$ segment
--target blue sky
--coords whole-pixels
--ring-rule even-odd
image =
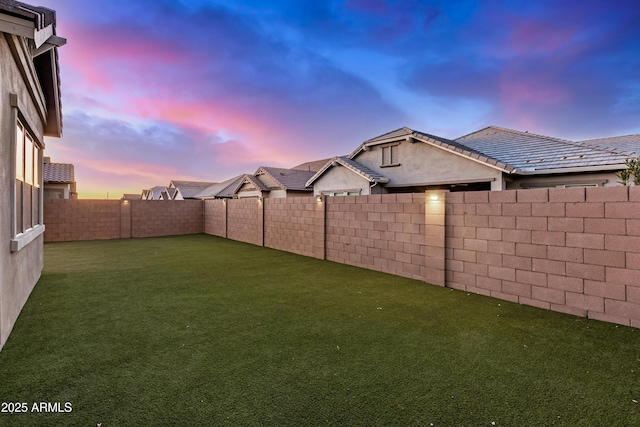
[[[58,34],[69,41],[59,50],[62,78],[64,138],[47,140],[46,154],[55,162],[74,163],[80,198],[115,198],[176,179],[220,181],[241,173],[253,173],[258,166],[292,167],[302,162],[350,153],[361,141],[403,126],[453,139],[491,124],[573,140],[640,133],[640,4],[635,0],[591,1],[498,1],[282,0],[278,1],[44,0],[43,5],[57,11]]]

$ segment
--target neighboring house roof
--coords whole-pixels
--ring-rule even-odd
[[[176,194],[178,190],[175,188],[165,188],[161,193],[161,195],[162,199],[167,200],[172,200],[175,198],[175,194]]]
[[[625,152],[636,156],[640,156],[640,134],[634,134],[630,135],[619,136],[595,139],[580,141],[582,143],[611,149],[611,148]]]
[[[269,192],[271,190],[267,186],[254,175],[245,174],[241,180],[237,184],[233,192],[233,194],[237,193],[239,189],[240,189],[242,185],[251,183],[257,187],[261,191],[265,192]]]
[[[235,188],[239,187],[245,175],[243,174],[229,179],[222,182],[213,184],[206,188],[196,195],[196,198],[232,198]]]
[[[282,189],[288,191],[313,191],[313,189],[307,187],[306,183],[315,173],[315,171],[311,171],[260,166],[254,174],[255,176],[259,176],[262,172],[268,175],[274,180],[275,180]]]
[[[147,190],[149,195],[150,196],[152,200],[158,200],[162,198],[161,194],[166,188],[167,187],[160,186],[156,186]]]
[[[59,163],[55,163],[45,162],[43,165],[43,179],[44,183],[75,183],[74,170],[74,164]]]
[[[490,126],[456,139],[456,142],[488,157],[495,159],[520,173],[533,173],[537,171],[548,172],[558,169],[595,167],[610,166],[615,165],[614,169],[623,163],[629,155],[617,150],[599,147],[581,142],[574,142],[557,138],[523,132],[494,126]]]
[[[33,40],[33,44],[30,48],[36,75],[45,98],[45,105],[47,116],[44,132],[46,136],[60,137],[62,133],[62,117],[59,62],[57,48],[66,44],[66,39],[56,36],[56,18],[55,11],[44,7],[38,7],[12,0],[0,0],[0,26],[2,32]]]
[[[214,182],[186,181],[181,181],[172,180],[170,183],[169,188],[178,188],[183,198],[196,198],[197,195],[212,185],[217,184]]]
[[[316,172],[320,170],[329,160],[332,160],[329,158],[325,159],[312,161],[301,164],[290,169],[309,171]]]
[[[364,142],[348,157],[354,159],[363,151],[372,146],[397,141],[403,139],[414,142],[418,141],[432,145],[461,156],[469,158],[499,169],[510,174],[514,168],[499,160],[475,149],[455,141],[418,131],[413,130],[407,127],[402,128],[392,131],[368,140]]]
[[[365,166],[347,157],[335,157],[325,164],[325,166],[311,177],[306,184],[306,186],[311,187],[316,180],[332,167],[339,165],[343,166],[370,182],[385,183],[389,182],[389,179]]]

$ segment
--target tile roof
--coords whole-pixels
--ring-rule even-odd
[[[55,23],[55,11],[41,6],[34,6],[21,2],[10,0],[0,0],[0,10],[8,14],[34,22],[36,29],[40,30],[50,25]]]
[[[371,182],[386,183],[390,180],[384,176],[353,160],[347,157],[335,157],[328,162],[324,167],[310,178],[306,184],[309,187],[330,168],[337,165],[341,165],[347,168]]]
[[[496,167],[502,169],[506,172],[512,172],[514,168],[507,164],[507,163],[485,153],[477,150],[467,145],[462,144],[454,140],[451,140],[430,134],[428,134],[418,131],[414,131],[412,136],[418,139],[451,151]]]
[[[217,184],[213,182],[187,181],[180,181],[172,180],[170,183],[170,187],[177,188],[180,192],[183,198],[195,198],[198,194],[212,185]]]
[[[255,185],[258,189],[265,192],[269,192],[270,190],[262,181],[255,176],[253,175],[245,174],[242,180],[235,190],[236,193],[242,185],[246,183],[251,183]]]
[[[610,165],[614,168],[624,162],[628,155],[620,151],[609,148],[604,148],[579,142],[575,142],[552,137],[534,134],[493,126],[488,127],[456,139],[456,142],[488,157],[493,158],[523,173],[556,169],[580,167],[606,166]]]
[[[582,143],[590,145],[594,145],[600,147],[619,150],[636,156],[640,156],[640,134],[633,134],[631,135],[618,136],[612,137],[595,139],[580,141]]]
[[[329,160],[332,160],[329,158],[326,159],[316,160],[304,163],[296,166],[290,169],[292,169],[308,171],[316,172],[322,168]]]
[[[60,74],[59,60],[57,48],[66,44],[66,39],[57,36],[56,29],[56,11],[40,6],[35,6],[12,0],[0,0],[0,14],[19,18],[33,23],[33,28],[17,23],[11,23],[3,27],[3,32],[14,34],[34,40],[36,49],[32,49],[32,57],[39,60],[34,63],[37,70],[37,75],[45,100],[47,115],[44,131],[45,136],[61,137],[62,133],[62,116]]]
[[[313,191],[313,189],[306,186],[308,180],[315,175],[315,171],[311,171],[260,166],[254,175],[258,176],[262,172],[266,173],[276,181],[284,190],[303,191]]]
[[[56,163],[51,163],[47,162],[43,164],[43,179],[44,183],[71,183],[75,182],[74,171],[74,164]]]
[[[203,190],[194,197],[198,198],[230,198],[234,193],[236,188],[238,188],[243,179],[245,175],[243,174],[229,179],[222,182],[213,184]]]

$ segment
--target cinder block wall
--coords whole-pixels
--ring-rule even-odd
[[[204,208],[204,233],[221,237],[227,237],[226,225],[227,223],[226,200],[206,200]]]
[[[255,245],[264,246],[263,213],[264,202],[255,198],[246,199],[231,200],[225,201],[227,210],[227,237],[230,239],[250,243]]]
[[[613,187],[582,189],[521,190],[497,192],[451,193],[448,198],[446,209],[446,284],[450,287],[483,294],[502,299],[611,322],[640,327],[640,187]]]
[[[325,202],[312,197],[295,197],[293,198],[277,198],[264,200],[264,246],[272,248],[287,251],[302,255],[321,259],[325,259]]]
[[[204,233],[203,201],[198,200],[172,201],[157,201],[83,200],[44,200],[45,242],[51,242],[110,239]]]
[[[173,235],[195,234],[204,233],[204,216],[203,201],[197,200],[165,201],[140,200],[131,202],[131,221],[132,237],[136,238],[141,237],[149,237]]]
[[[423,194],[393,194],[327,198],[327,214],[326,259],[333,261],[426,281],[435,284],[444,285],[444,259],[443,254],[444,234],[442,229],[440,240],[435,234],[438,228],[428,228],[431,235],[427,235],[427,227],[436,226],[426,215],[428,205],[437,205],[444,206],[444,199],[430,203]],[[427,261],[427,255],[434,256],[433,245],[437,248],[435,255],[440,261],[436,263]],[[441,209],[435,212],[443,219]]]
[[[88,240],[115,239],[121,237],[121,203],[116,200],[106,200],[48,199],[44,201],[43,211],[45,228],[44,241],[49,242]]]

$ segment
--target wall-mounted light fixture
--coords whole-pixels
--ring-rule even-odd
[[[316,199],[318,203],[319,202],[322,202],[323,198],[323,196],[322,195],[318,195]]]
[[[129,204],[129,200],[123,200],[123,204]]]
[[[437,201],[439,200],[439,196],[437,194],[433,194],[429,196],[429,199],[432,201]]]

